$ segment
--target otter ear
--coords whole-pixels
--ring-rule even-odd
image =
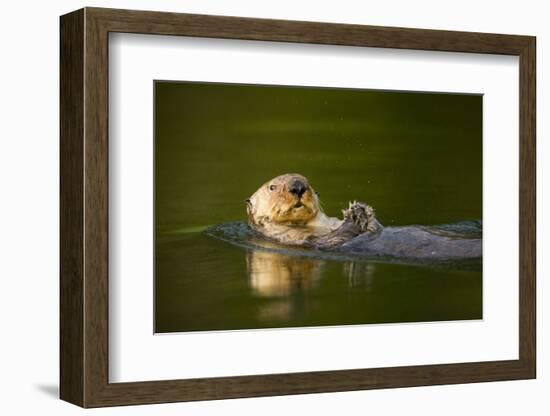
[[[246,211],[249,217],[252,213],[253,208],[252,203],[250,198],[246,198],[248,199],[245,199],[246,209]]]

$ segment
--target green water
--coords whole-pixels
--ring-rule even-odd
[[[245,219],[245,199],[267,180],[282,173],[295,172],[306,176],[320,195],[325,213],[337,217],[350,199],[364,201],[375,207],[382,225],[445,224],[482,218],[482,96],[333,89],[155,82],[155,331],[160,332],[428,321],[478,319],[482,317],[482,267],[446,267],[295,256],[292,252],[269,252],[233,245],[205,235],[204,229],[212,225]]]

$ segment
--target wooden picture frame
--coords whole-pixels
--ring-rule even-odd
[[[92,8],[86,8],[62,16],[60,20],[61,39],[60,50],[61,81],[60,102],[61,164],[60,371],[60,395],[62,399],[83,407],[92,407],[342,391],[536,378],[535,281],[536,218],[535,203],[535,53],[535,37],[523,36],[336,24]],[[520,190],[519,359],[513,360],[280,374],[122,383],[110,383],[108,377],[108,67],[108,35],[114,32],[286,42],[511,55],[519,56],[520,76]]]

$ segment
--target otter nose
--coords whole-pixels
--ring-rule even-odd
[[[295,180],[292,184],[289,190],[292,194],[294,194],[300,197],[306,192],[307,188],[305,184],[301,181],[299,180]]]

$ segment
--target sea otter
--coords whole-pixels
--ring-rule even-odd
[[[440,259],[481,258],[482,254],[481,237],[468,238],[442,227],[414,226],[385,227],[380,224],[372,207],[362,202],[351,202],[347,209],[343,209],[343,219],[334,218],[326,215],[321,208],[318,195],[304,176],[297,174],[283,174],[262,185],[246,202],[249,226],[263,236],[286,245],[309,247],[324,250],[339,251],[370,256],[383,256],[403,258],[430,259]]]

